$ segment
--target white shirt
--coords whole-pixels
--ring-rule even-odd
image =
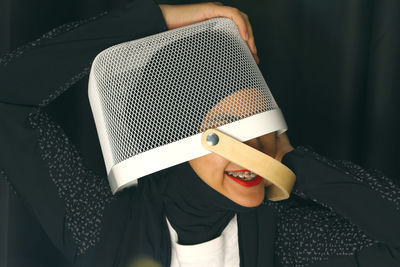
[[[239,267],[240,262],[239,253],[238,234],[237,219],[235,215],[225,228],[221,235],[215,239],[202,243],[194,245],[184,245],[178,244],[178,237],[176,232],[167,220],[168,227],[170,232],[171,240],[171,267]]]

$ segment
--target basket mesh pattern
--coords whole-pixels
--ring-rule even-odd
[[[112,148],[113,165],[142,152],[200,133],[207,129],[223,125],[266,111],[278,108],[247,46],[240,36],[236,26],[231,20],[219,18],[114,46],[104,51],[97,56],[92,67],[91,74],[94,81],[94,86],[100,97],[108,137]]]

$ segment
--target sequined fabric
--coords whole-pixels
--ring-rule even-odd
[[[16,195],[18,195],[18,194],[13,185],[9,179],[8,177],[3,170],[0,170],[0,177],[5,179],[7,185],[9,190]]]
[[[101,227],[103,212],[106,204],[112,200],[112,196],[107,181],[106,177],[99,177],[89,170],[82,164],[82,160],[78,152],[59,126],[46,114],[39,108],[29,115],[29,122],[31,127],[38,130],[39,134],[38,143],[41,150],[42,158],[47,164],[50,177],[56,186],[60,197],[65,202],[66,208],[65,225],[72,233],[72,237],[78,248],[78,254],[82,254],[89,248],[95,245],[100,238]],[[0,57],[0,65],[5,66],[31,49],[39,46],[55,37],[92,22],[107,14],[106,11],[90,18],[62,25],[48,32],[36,40],[18,48],[11,52]],[[69,88],[89,74],[90,66],[79,71],[64,84],[57,88],[39,103],[39,107],[45,107]],[[4,173],[0,174],[5,177]]]
[[[103,12],[95,16],[82,20],[76,21],[62,25],[49,31],[37,39],[24,45],[19,47],[11,52],[4,55],[0,57],[0,65],[6,66],[8,64],[13,60],[17,58],[25,53],[31,49],[39,46],[44,42],[53,38],[63,33],[65,33],[86,24],[96,20],[101,17],[107,14],[107,12]]]
[[[36,113],[32,113],[28,119],[33,129],[37,129],[39,134],[38,142],[41,152],[42,158],[46,163],[49,171],[49,175],[56,186],[59,196],[65,203],[66,210],[65,221],[66,226],[72,233],[72,237],[78,248],[78,253],[82,254],[89,248],[93,246],[99,241],[104,208],[113,198],[106,177],[102,177],[95,174],[84,166],[81,158],[78,152],[60,127],[45,113],[38,109]]]
[[[288,200],[277,202],[266,202],[265,204],[273,206],[278,211],[279,219],[277,230],[277,239],[275,245],[275,254],[280,265],[286,267],[292,266],[301,267],[320,261],[326,260],[331,256],[347,256],[352,255],[360,250],[378,243],[367,236],[363,231],[343,217],[332,210],[331,208],[315,199],[311,199],[302,192],[295,189],[292,193],[298,197],[292,197]],[[305,147],[298,147],[297,149],[330,166],[338,169],[348,174],[356,180],[366,185],[377,192],[381,197],[394,203],[399,210],[400,192],[400,187],[397,182],[386,177],[376,171],[368,171],[353,163],[348,161],[335,160],[330,160]]]
[[[358,165],[352,162],[343,160],[332,160],[325,157],[317,153],[311,149],[301,146],[296,149],[298,149],[309,154],[316,159],[325,163],[330,166],[343,171],[347,174],[354,178],[355,180],[364,184],[378,193],[382,198],[392,202],[400,212],[400,185],[399,181],[386,177],[383,173],[378,170],[370,169],[365,169]]]
[[[331,256],[338,255],[349,256],[362,249],[372,245],[377,242],[371,239],[362,231],[356,226],[341,216],[327,208],[311,202],[300,204],[303,201],[293,200],[282,201],[278,203],[269,202],[278,212],[277,239],[275,243],[275,261],[280,263],[278,266],[287,267],[302,267],[319,261],[326,260]]]
[[[41,107],[45,107],[67,90],[89,74],[90,70],[90,66],[89,66],[85,68],[84,68],[79,72],[77,74],[70,78],[70,80],[65,83],[58,88],[44,99],[42,101],[39,105]]]

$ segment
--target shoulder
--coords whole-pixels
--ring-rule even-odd
[[[292,194],[290,198],[286,200],[269,204],[277,210],[278,217],[276,233],[275,248],[275,254],[282,266],[304,266],[319,261],[326,260],[333,255],[337,256],[352,255],[364,248],[371,246],[377,242],[368,237],[364,232],[355,225],[326,206],[317,203],[312,200],[302,198]]]

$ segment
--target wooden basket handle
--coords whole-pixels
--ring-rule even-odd
[[[269,156],[215,129],[209,129],[202,134],[202,146],[206,149],[226,159],[251,171],[259,175],[272,183],[267,190],[267,198],[272,201],[277,201],[289,198],[291,191],[296,180],[296,176],[290,169],[280,162]]]

